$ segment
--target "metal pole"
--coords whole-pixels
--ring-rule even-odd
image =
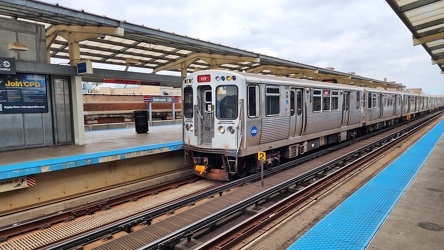
[[[264,187],[264,165],[262,159],[261,162],[261,187]]]
[[[172,107],[172,119],[174,125],[175,123],[175,105],[174,98],[173,96]]]
[[[148,110],[149,114],[149,122],[151,123],[150,126],[153,126],[152,115],[152,104],[153,103],[149,102],[149,106]]]

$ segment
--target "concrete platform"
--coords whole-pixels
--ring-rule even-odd
[[[444,249],[444,137],[441,135],[441,139],[427,159],[403,195],[398,201],[396,205],[384,222],[366,249]]]
[[[130,129],[116,129],[86,132],[86,145],[79,146],[75,145],[28,149],[5,152],[0,152],[0,180],[54,171],[100,163],[149,155],[162,152],[178,150],[182,149],[182,127],[180,123],[179,125],[172,125],[156,126],[150,127],[148,133],[144,134],[137,134],[134,128]]]
[[[443,194],[444,188],[444,137],[444,122],[443,120],[401,156],[374,178],[351,196],[287,249],[427,249],[443,249],[444,243],[444,198]]]

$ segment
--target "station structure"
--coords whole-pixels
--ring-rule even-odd
[[[3,58],[11,58],[15,60],[15,66],[17,74],[40,74],[44,76],[48,86],[46,103],[48,107],[47,113],[35,113],[31,115],[25,113],[0,115],[0,132],[11,135],[0,143],[0,149],[58,145],[74,143],[81,146],[85,143],[81,85],[82,81],[100,82],[106,79],[118,79],[136,81],[140,84],[180,87],[183,79],[187,74],[196,70],[217,68],[266,74],[271,74],[319,80],[333,80],[341,83],[399,89],[404,87],[400,84],[388,82],[286,60],[171,33],[89,13],[83,10],[75,10],[37,1],[18,0],[1,0],[0,5],[0,15],[2,15],[1,41],[2,46],[0,54]],[[123,70],[108,70],[90,67],[96,63],[122,66]],[[146,68],[151,73],[137,73],[125,71],[130,67]],[[14,119],[23,120],[23,125],[11,130],[10,122]],[[51,58],[66,60],[67,65],[51,64]],[[157,74],[162,71],[171,72],[180,72],[180,76]],[[29,124],[35,125],[39,120],[42,126],[29,128]],[[65,110],[60,110],[59,104],[52,107],[49,103],[62,104]],[[57,113],[65,117],[55,117]],[[32,128],[33,133],[25,133]],[[65,95],[72,98],[64,98]],[[19,134],[27,136],[15,136]]]
[[[180,125],[153,129],[146,135],[135,134],[132,130],[85,132],[82,93],[82,82],[102,82],[106,79],[118,79],[142,85],[181,87],[183,78],[190,72],[207,69],[221,69],[308,79],[361,86],[400,90],[405,89],[402,84],[369,78],[348,72],[340,72],[330,68],[323,68],[222,45],[90,13],[33,0],[0,0],[0,60],[2,64],[0,72],[0,199],[4,201],[0,205],[0,214],[4,219],[0,227],[37,216],[43,216],[66,208],[79,206],[97,198],[90,196],[83,200],[57,206],[51,211],[43,207],[29,214],[15,213],[33,202],[37,204],[70,197],[93,190],[98,190],[143,178],[153,177],[168,171],[177,171],[181,168],[167,162],[180,156],[182,134]],[[421,44],[432,57],[433,62],[444,70],[443,36],[439,27],[444,23],[443,19],[432,20],[419,10],[443,5],[441,1],[386,1],[412,32],[415,43]],[[102,64],[115,65],[123,70],[103,69],[95,66]],[[147,73],[129,72],[129,66],[146,69]],[[150,162],[163,163],[162,168],[147,164],[147,156]],[[62,64],[51,64],[54,59],[67,61]],[[418,22],[418,16],[428,20]],[[120,194],[129,190],[119,189]],[[169,157],[160,157],[167,152]]]

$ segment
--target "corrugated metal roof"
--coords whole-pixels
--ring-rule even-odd
[[[438,65],[442,73],[444,73],[444,1],[440,0],[386,0],[387,2],[411,32],[413,36],[413,45],[422,45],[431,57],[432,63]]]
[[[218,64],[218,68],[267,74],[276,74],[277,71],[295,75],[299,77],[305,76],[317,79],[335,79],[341,83],[349,83],[367,86],[376,86],[403,87],[403,85],[369,78],[353,74],[336,71],[252,52],[171,33],[139,25],[132,24],[122,20],[118,20],[85,12],[84,10],[76,10],[42,2],[29,0],[0,0],[0,16],[26,21],[36,22],[45,25],[47,31],[53,27],[62,25],[77,26],[108,27],[119,27],[124,29],[124,36],[110,35],[92,38],[80,42],[80,49],[81,59],[88,59],[93,62],[127,66],[127,58],[138,62],[131,67],[149,68],[155,72],[167,69],[171,71],[181,72],[181,62],[195,57],[192,63],[187,66],[187,73],[193,72],[197,69],[210,69],[211,66],[203,55],[208,54],[231,58],[236,57],[254,58],[258,60],[232,60],[228,63]],[[50,46],[50,54],[51,58],[69,59],[69,51],[68,42],[61,36],[57,36]]]

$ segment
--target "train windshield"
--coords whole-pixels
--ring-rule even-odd
[[[185,87],[184,90],[184,101],[183,99],[184,105],[184,114],[185,118],[192,118],[193,116],[193,91],[192,87]]]
[[[219,119],[236,119],[238,116],[238,90],[237,86],[219,86],[216,90],[216,117]]]

